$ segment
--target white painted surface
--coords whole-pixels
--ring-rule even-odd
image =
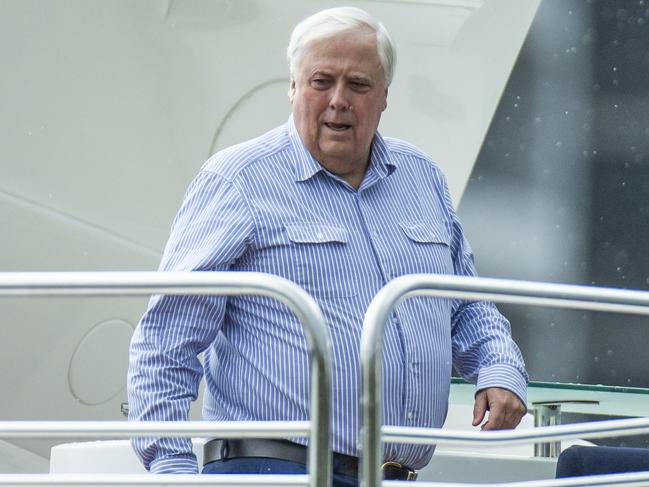
[[[103,441],[70,443],[58,445],[51,449],[50,473],[62,474],[67,473],[97,473],[101,474],[110,473],[147,473],[143,466],[137,457],[128,440]],[[193,444],[195,453],[200,464],[202,464],[204,440],[194,440]]]
[[[288,77],[284,53],[291,29],[298,20],[326,6],[355,4],[383,19],[398,45],[398,65],[381,129],[384,134],[405,138],[429,153],[445,168],[454,199],[458,201],[516,56],[540,0],[443,0],[375,1],[167,0],[52,0],[6,0],[0,3],[0,55],[6,68],[0,81],[0,225],[0,269],[6,271],[89,270],[155,270],[173,217],[189,181],[211,152],[259,134],[286,120],[291,109],[286,96]],[[77,348],[99,323],[121,321],[136,324],[146,304],[146,299],[6,299],[1,302],[0,386],[11,398],[0,403],[0,417],[6,420],[47,420],[121,419],[119,405],[126,399],[124,371],[128,360],[122,333],[108,338],[103,360],[92,361],[92,348]],[[11,442],[43,457],[48,456],[52,441]]]
[[[49,466],[48,459],[16,446],[5,441],[0,440],[0,473],[8,472],[9,473],[47,473]]]

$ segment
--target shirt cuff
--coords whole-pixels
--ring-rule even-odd
[[[488,388],[493,387],[503,388],[509,390],[515,394],[523,403],[527,408],[527,380],[518,369],[510,365],[504,364],[496,364],[480,369],[476,385],[478,391]]]
[[[198,467],[196,458],[194,455],[180,456],[182,455],[158,459],[151,462],[150,467],[150,472],[154,474],[198,474]]]

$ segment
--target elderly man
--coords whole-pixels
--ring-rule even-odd
[[[256,271],[280,275],[299,284],[317,300],[329,325],[333,345],[332,440],[335,485],[352,485],[356,482],[359,427],[359,345],[363,316],[372,298],[392,277],[414,273],[475,274],[471,251],[451,204],[443,174],[425,154],[403,141],[383,137],[376,131],[386,103],[395,59],[393,44],[384,26],[362,10],[348,7],[322,11],[302,21],[293,32],[288,49],[292,114],[287,123],[255,139],[219,152],[207,161],[189,188],[175,221],[160,268],[164,271]],[[139,420],[186,420],[190,401],[195,400],[202,373],[206,380],[203,414],[208,420],[307,420],[309,379],[306,341],[296,317],[283,305],[264,297],[201,297],[154,296],[132,339],[129,378],[130,417]],[[526,374],[520,352],[511,339],[509,325],[492,303],[415,297],[397,307],[386,329],[384,352],[385,424],[439,428],[445,420],[452,364],[465,377],[477,383],[473,423],[487,429],[514,428],[525,412]],[[206,473],[304,473],[305,446],[290,441],[252,440],[211,441],[206,450]],[[133,442],[145,466],[156,473],[189,473],[198,471],[189,440],[141,439]],[[386,478],[404,479],[431,460],[431,446],[390,444],[385,447],[385,459],[399,464],[386,473]],[[205,351],[203,367],[196,357]]]

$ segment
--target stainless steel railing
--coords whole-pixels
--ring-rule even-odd
[[[474,483],[464,483],[424,482],[417,482],[417,487],[485,487],[491,485],[496,485],[500,487],[590,487],[594,486],[605,487],[617,486],[634,487],[645,487],[649,486],[649,472],[632,472],[634,473],[614,474],[557,479],[516,482],[490,484],[482,483],[478,484]],[[403,482],[385,481],[383,487],[403,487]]]
[[[307,485],[300,475],[198,475],[157,475],[135,474],[4,474],[0,478],[0,485],[39,487],[55,486],[60,487],[86,487],[90,486],[113,487],[166,486],[183,487],[225,485],[237,487],[257,487],[261,485],[273,487],[301,487]]]
[[[310,436],[309,476],[212,476],[90,475],[80,474],[30,475],[0,474],[0,485],[100,485],[104,486],[147,485],[182,485],[227,484],[245,487],[260,484],[323,487],[330,486],[329,415],[330,379],[330,341],[321,313],[312,298],[292,283],[278,277],[252,273],[177,273],[118,272],[114,273],[38,273],[0,274],[0,296],[87,296],[173,294],[263,295],[279,299],[292,309],[305,326],[311,357],[311,422],[212,423],[208,422],[157,423],[113,422],[0,422],[0,438],[77,437],[111,438],[133,436],[178,436],[263,437]],[[649,431],[649,419],[631,419],[511,431],[472,432],[385,426],[381,429],[381,342],[384,325],[393,308],[402,300],[415,295],[491,300],[503,302],[643,314],[649,314],[649,293],[643,292],[451,276],[413,275],[398,278],[391,282],[376,296],[367,312],[361,343],[361,364],[363,376],[362,408],[363,414],[361,480],[363,487],[379,485],[382,441],[448,444],[485,444],[526,443],[579,437],[583,438],[626,435]],[[649,472],[568,479],[508,483],[517,487],[555,487],[585,485],[649,485]],[[448,485],[467,487],[475,484],[419,482],[422,487]],[[389,487],[397,483],[388,481],[384,484]]]
[[[202,422],[163,423],[135,422],[0,422],[0,438],[68,437],[91,436],[95,437],[164,436],[210,435],[225,438],[248,436],[263,437],[306,436],[310,438],[308,456],[308,484],[312,487],[330,487],[331,474],[330,430],[331,345],[327,327],[318,305],[306,292],[292,282],[277,276],[257,273],[217,272],[193,273],[121,272],[81,272],[77,273],[0,273],[0,297],[15,296],[137,296],[156,294],[194,295],[261,295],[277,299],[287,305],[297,316],[305,328],[310,357],[311,379],[310,406],[311,422],[220,423]],[[224,483],[242,485],[262,484],[273,485],[304,485],[304,476],[279,476],[275,479],[269,476],[242,476],[235,481],[231,476],[120,476],[100,475],[90,482],[87,475],[84,482],[79,475],[0,475],[0,484],[25,485],[164,485],[170,483],[177,485],[188,485]]]
[[[381,427],[382,407],[381,357],[384,328],[394,307],[402,301],[413,296],[431,296],[559,307],[649,315],[649,292],[493,279],[441,275],[419,274],[399,277],[388,283],[375,297],[366,312],[361,340],[362,396],[361,400],[363,421],[361,436],[361,449],[362,457],[360,475],[361,487],[375,487],[381,483],[382,441],[448,444],[476,444],[529,443],[579,437],[597,437],[629,435],[649,431],[649,419],[633,419],[557,426],[527,430],[474,432],[387,426]],[[564,480],[507,484],[512,486],[595,485],[649,485],[649,473],[643,475],[622,474],[608,479],[609,483],[560,483]]]

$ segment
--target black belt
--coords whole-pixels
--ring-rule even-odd
[[[305,446],[285,440],[260,439],[230,440],[222,440],[214,439],[207,442],[204,446],[204,464],[219,460],[225,460],[244,457],[254,457],[273,458],[307,465],[307,451]],[[333,452],[333,471],[338,474],[358,478],[358,458]],[[387,461],[382,466],[384,480],[414,480],[418,477],[415,471],[396,462]]]

